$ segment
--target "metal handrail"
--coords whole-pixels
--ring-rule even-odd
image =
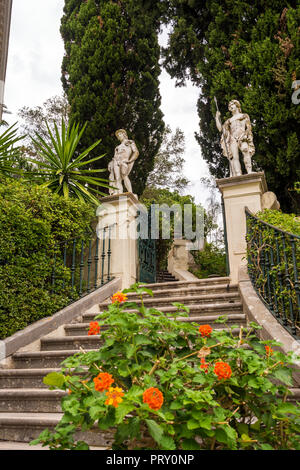
[[[71,303],[88,294],[112,280],[111,269],[112,248],[111,241],[111,237],[112,229],[115,224],[104,226],[96,233],[88,233],[56,243],[52,263],[53,263],[51,280],[52,284],[51,293],[65,294],[69,298]]]
[[[250,212],[249,208],[245,208],[247,224],[247,241],[248,273],[254,288],[264,303],[272,314],[284,327],[291,334],[297,339],[300,339],[300,284],[299,280],[300,262],[300,236],[290,233],[263,221]]]

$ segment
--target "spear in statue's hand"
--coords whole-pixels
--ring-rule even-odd
[[[227,154],[226,157],[230,160],[229,154],[226,141],[222,124],[220,118],[220,113],[216,96],[214,96],[214,100],[216,105],[217,113],[219,119],[220,125],[220,129],[219,129],[222,134],[224,143],[225,144],[226,154]]]

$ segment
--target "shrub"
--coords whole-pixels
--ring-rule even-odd
[[[168,450],[227,449],[299,449],[300,413],[298,408],[287,400],[289,393],[287,386],[292,386],[292,353],[285,355],[277,349],[278,344],[273,341],[259,341],[255,333],[257,325],[253,323],[246,330],[241,327],[239,337],[234,336],[234,325],[226,330],[218,329],[216,325],[200,325],[180,321],[178,317],[188,316],[188,308],[176,302],[177,313],[164,314],[153,308],[146,308],[143,302],[143,292],[152,295],[151,291],[136,284],[122,293],[134,292],[140,296],[140,305],[119,297],[97,318],[100,327],[102,347],[97,351],[81,352],[65,360],[60,373],[51,373],[44,378],[44,383],[54,389],[69,391],[62,400],[63,417],[53,433],[46,429],[32,444],[42,443],[53,449],[88,450],[88,445],[84,442],[74,440],[75,430],[89,430],[97,423],[100,432],[115,429],[113,449],[164,449]],[[219,317],[219,325],[227,319]]]
[[[256,214],[256,218],[257,217],[265,222],[270,224],[280,229],[294,234],[300,236],[300,217],[293,214],[287,214],[280,211],[267,209]]]
[[[195,263],[198,267],[194,268],[189,269],[196,277],[200,278],[206,278],[213,275],[220,276],[226,276],[226,256],[225,251],[221,249],[214,245],[209,243],[205,243],[204,249],[201,251],[192,252],[194,259]]]
[[[78,201],[66,200],[50,191],[31,184],[26,185],[19,181],[1,178],[0,184],[0,332],[1,339],[9,336],[40,318],[51,315],[68,303],[68,292],[61,294],[51,293],[51,287],[52,259],[56,243],[76,236],[80,236],[89,231],[93,215],[93,209],[88,205]],[[68,277],[68,271],[63,274]]]

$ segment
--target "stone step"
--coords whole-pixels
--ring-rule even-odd
[[[229,303],[231,302],[225,302],[221,303],[197,304],[189,305],[190,313],[189,311],[189,316],[212,313],[220,315],[226,315],[236,313],[242,313],[243,309],[241,302]],[[82,315],[83,324],[94,320],[96,315],[102,315],[97,312],[90,312]],[[171,306],[156,306],[157,309],[164,313],[169,313],[176,312],[178,308]],[[123,312],[134,312],[137,310],[131,309],[127,309]]]
[[[78,350],[81,348],[80,347],[86,350],[95,349],[99,348],[101,344],[101,336],[98,335],[88,336],[86,331],[84,335],[80,336],[76,335],[76,336],[45,338],[41,340],[41,351],[45,351]]]
[[[38,437],[40,433],[46,429],[53,430],[60,420],[63,415],[60,413],[6,413],[0,413],[0,437],[2,441],[10,441],[27,443]],[[113,440],[113,435],[115,430],[102,432],[95,426],[91,430],[78,432],[74,435],[76,440],[82,440],[93,446],[106,447],[104,448],[110,447]]]
[[[88,332],[87,330],[89,327],[89,323],[71,323],[73,324],[68,324],[64,325],[65,333],[67,338],[68,337],[87,336]],[[101,331],[105,331],[108,327],[104,325],[101,325]],[[95,338],[101,338],[101,332],[100,335],[95,335]]]
[[[53,369],[0,369],[0,389],[12,389],[16,388],[20,389],[33,388],[48,388],[43,382],[43,378],[48,374],[52,372],[60,372],[60,369],[51,368]]]
[[[0,369],[0,389],[27,389],[31,388],[42,389],[48,389],[48,386],[43,383],[43,378],[48,374],[52,372],[61,372],[60,368],[42,368],[38,369]],[[82,376],[82,372],[75,372],[73,373]],[[88,369],[84,367],[82,368],[88,370]]]
[[[214,285],[230,283],[230,278],[228,277],[214,277],[216,278],[202,279],[198,279],[190,281],[180,281],[161,283],[156,283],[142,284],[147,288],[148,288],[152,290],[156,290],[161,289],[161,290],[170,288],[171,289],[178,287],[196,287],[205,285],[210,286]]]
[[[63,396],[66,396],[66,392],[60,390],[38,389],[31,388],[27,389],[0,389],[0,412],[12,412],[52,413],[61,412],[61,400]]]
[[[208,294],[212,294],[238,292],[238,286],[235,284],[230,285],[228,284],[219,284],[215,285],[203,285],[188,287],[180,287],[164,289],[157,289],[153,291],[154,296],[152,297],[148,294],[145,293],[143,296],[144,299],[152,298],[156,298],[176,296],[181,296],[182,298],[185,296]],[[127,293],[128,301],[139,298],[135,293]]]
[[[59,368],[62,361],[71,356],[75,354],[80,352],[78,349],[76,350],[47,351],[27,352],[19,352],[15,353],[12,357],[13,359],[14,367],[18,369],[22,369],[55,368]]]
[[[152,298],[146,297],[148,298],[143,299],[145,306],[158,308],[165,305],[170,306],[176,302],[182,303],[187,306],[194,304],[209,303],[219,303],[223,301],[233,303],[240,302],[240,296],[238,292],[232,292],[228,293],[206,294],[198,295],[200,294],[181,296],[183,295],[177,295],[174,293],[170,296],[159,297],[156,295]],[[111,303],[110,301],[106,301],[99,304],[100,310],[107,308]],[[137,297],[133,298],[128,298],[128,302],[132,301],[138,304],[136,305],[141,305],[141,300]]]

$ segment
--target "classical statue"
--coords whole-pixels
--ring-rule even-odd
[[[236,100],[229,101],[228,109],[232,113],[232,117],[225,121],[225,122],[222,126],[221,115],[217,105],[216,122],[218,130],[222,133],[221,142],[221,146],[223,151],[223,155],[228,158],[230,166],[230,176],[238,176],[242,175],[242,171],[239,156],[239,151],[243,152],[242,153],[245,167],[248,174],[252,172],[252,163],[251,158],[255,152],[255,148],[253,142],[253,138],[251,125],[249,115],[242,112],[240,103]],[[217,102],[215,98],[216,106]]]
[[[134,141],[128,139],[127,132],[123,129],[118,129],[115,134],[119,141],[120,141],[120,145],[116,147],[113,159],[108,165],[109,177],[110,186],[112,186],[117,189],[110,188],[109,191],[110,195],[117,194],[122,194],[123,192],[122,180],[128,192],[132,192],[132,186],[129,177],[129,175],[133,167],[135,160],[139,157],[139,152]]]

